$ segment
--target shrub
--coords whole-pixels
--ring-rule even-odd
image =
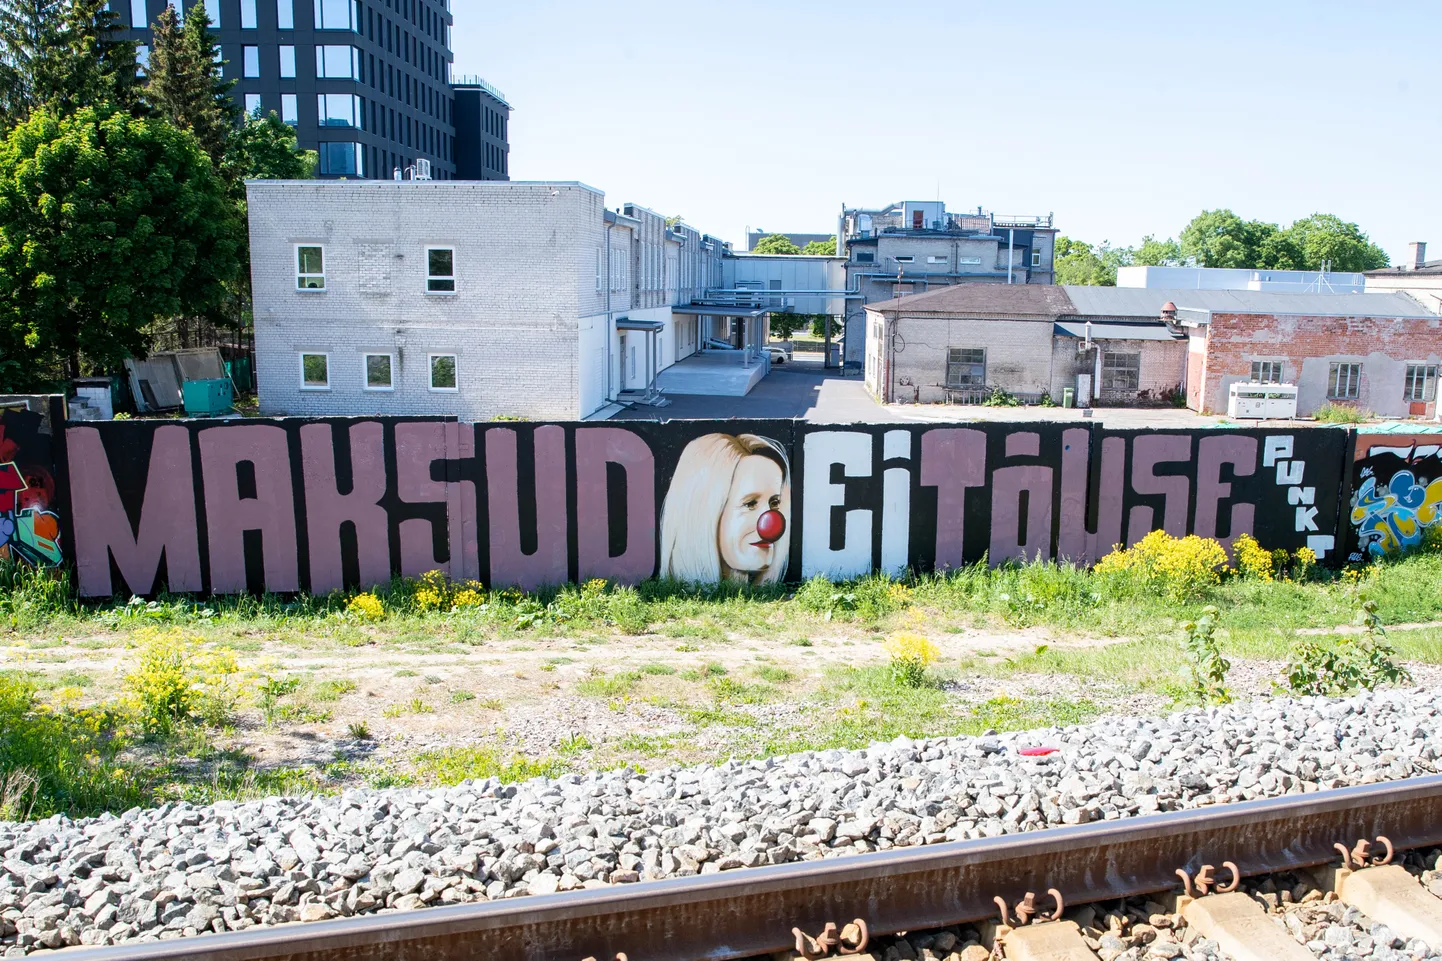
[[[1231,663],[1222,656],[1214,635],[1218,624],[1219,612],[1217,608],[1209,605],[1203,609],[1202,617],[1195,622],[1188,622],[1182,626],[1185,633],[1184,650],[1188,662],[1187,671],[1191,692],[1202,705],[1229,703],[1232,699],[1226,684],[1226,677]]]
[[[889,657],[889,666],[893,680],[900,685],[913,688],[920,687],[924,682],[927,668],[938,660],[939,653],[935,646],[923,635],[909,632],[898,632],[890,637],[883,646]]]
[[[1218,541],[1193,535],[1177,538],[1159,529],[1148,534],[1131,548],[1117,548],[1100,560],[1095,567],[1096,573],[1124,584],[1131,582],[1178,600],[1195,599],[1220,583],[1221,574],[1228,569],[1226,553]]]
[[[374,621],[382,619],[385,615],[385,608],[380,598],[373,592],[363,592],[350,598],[346,606],[346,613],[361,620]]]
[[[52,618],[66,614],[74,609],[68,572],[63,569],[38,568],[12,560],[0,561],[0,616],[13,631],[37,627]]]
[[[624,634],[637,635],[646,633],[649,627],[646,606],[635,589],[631,587],[619,587],[611,593],[607,606],[607,618]]]
[[[906,584],[883,573],[835,584],[821,575],[816,575],[800,587],[795,594],[795,601],[802,610],[822,614],[824,620],[830,621],[834,618],[873,621],[902,609],[913,602],[914,594]]]
[[[1235,539],[1233,546],[1238,572],[1241,576],[1270,583],[1274,578],[1274,554],[1264,549],[1255,538],[1248,534],[1242,534]],[[1286,560],[1286,551],[1281,551],[1284,565]]]
[[[1295,694],[1338,696],[1362,689],[1371,690],[1383,683],[1398,683],[1411,680],[1410,672],[1394,661],[1396,651],[1384,642],[1385,633],[1374,601],[1366,600],[1356,620],[1363,629],[1363,634],[1325,639],[1308,639],[1296,645],[1286,668],[1286,689]]]
[[[200,676],[194,664],[195,645],[177,630],[142,629],[135,635],[142,645],[137,669],[123,677],[123,685],[129,693],[136,710],[138,722],[147,737],[164,737],[170,735],[178,723],[189,719],[200,704]]]
[[[1335,424],[1359,424],[1373,418],[1374,414],[1369,410],[1363,409],[1356,406],[1328,401],[1322,404],[1314,411],[1314,417],[1317,422]]]
[[[1308,547],[1298,548],[1294,555],[1292,570],[1293,579],[1300,582],[1308,581],[1313,577],[1317,564],[1317,554]]]

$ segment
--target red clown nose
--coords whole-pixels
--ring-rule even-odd
[[[759,539],[769,543],[774,543],[782,537],[786,529],[786,518],[777,510],[768,510],[758,518],[756,532]]]

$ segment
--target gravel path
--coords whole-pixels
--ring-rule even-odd
[[[1157,719],[1119,717],[1071,728],[875,745],[864,751],[829,751],[642,774],[626,770],[507,785],[488,780],[437,790],[358,790],[331,797],[287,797],[201,807],[179,804],[78,821],[58,817],[28,824],[0,824],[0,946],[8,958],[46,947],[163,938],[446,903],[527,895],[1008,833],[1435,773],[1442,739],[1442,690],[1410,689],[1374,693],[1344,700],[1310,698],[1188,711]],[[1021,756],[1018,748],[1056,747],[1047,757]]]

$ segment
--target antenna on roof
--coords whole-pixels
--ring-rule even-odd
[[[1330,260],[1322,260],[1321,269],[1315,281],[1308,285],[1307,292],[1322,292],[1324,288],[1326,292],[1332,293],[1336,292],[1328,280],[1327,275],[1330,265]]]

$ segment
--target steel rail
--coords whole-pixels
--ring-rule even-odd
[[[265,928],[157,942],[65,951],[69,961],[383,961],[578,961],[590,955],[606,961],[625,951],[632,961],[708,961],[766,954],[793,946],[793,926],[811,933],[860,917],[875,935],[957,924],[995,917],[994,895],[1014,901],[1027,892],[1058,888],[1070,905],[1178,889],[1177,869],[1233,861],[1245,877],[1322,864],[1334,858],[1333,844],[1386,835],[1399,850],[1442,843],[1442,774],[1399,781],[1009,835],[574,892]]]

